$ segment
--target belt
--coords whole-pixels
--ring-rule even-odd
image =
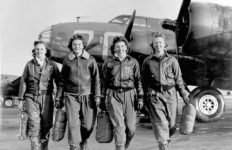
[[[174,85],[169,85],[171,86],[165,85],[161,85],[157,86],[154,86],[150,88],[156,91],[167,91],[173,88],[174,87],[176,86]]]
[[[113,90],[119,93],[121,93],[129,91],[135,88],[133,87],[109,87],[109,89]]]
[[[51,94],[53,92],[45,90],[40,90],[42,91],[38,91],[38,94],[35,94],[31,92],[26,92],[25,95],[27,97],[29,97],[33,99],[33,101],[37,102],[36,101],[38,100],[38,96],[43,95]]]
[[[92,95],[90,94],[79,94],[67,92],[64,92],[64,96],[72,95],[75,96],[83,96]]]
[[[38,95],[44,95],[52,93],[46,90],[42,90],[38,92]]]
[[[41,90],[37,92],[33,91],[29,91],[25,93],[30,94],[31,94],[35,96],[44,95],[48,94],[52,94],[52,91],[45,90]]]

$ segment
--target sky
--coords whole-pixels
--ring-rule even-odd
[[[160,18],[167,18],[174,19],[177,17],[182,0],[1,0],[0,5],[0,53],[1,59],[0,72],[1,74],[20,75],[22,74],[26,62],[32,58],[31,53],[33,46],[33,42],[38,39],[39,33],[45,28],[53,24],[68,22],[75,22],[77,15],[81,17],[83,21],[92,21],[107,22],[116,16],[123,14],[131,14],[135,8],[136,10],[136,15]],[[211,2],[232,7],[232,0],[193,0],[191,1]]]

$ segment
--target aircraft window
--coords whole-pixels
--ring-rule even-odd
[[[122,15],[123,16],[119,16],[115,18],[108,22],[111,23],[126,24],[129,24],[130,18],[130,16],[126,16]],[[151,25],[147,25],[146,20],[146,18],[141,17],[143,18],[138,18],[138,17],[136,18],[135,16],[134,25],[134,26],[147,27],[151,27]]]
[[[116,23],[125,24],[125,22],[129,20],[130,16],[119,16],[115,18],[108,22],[111,23]]]
[[[133,26],[134,25],[135,26],[145,27],[149,27],[151,26],[147,26],[146,22],[146,18],[135,18]],[[129,20],[125,23],[128,24],[130,20]]]
[[[51,26],[50,26],[46,28],[39,34],[39,40],[46,42],[50,42],[51,38]]]
[[[61,41],[67,40],[67,36],[66,33],[60,32],[58,32],[56,38],[56,40],[63,40]]]

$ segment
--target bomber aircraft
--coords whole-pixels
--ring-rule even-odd
[[[179,13],[176,20],[152,18],[148,17],[136,16],[134,11],[132,15],[120,15],[111,20],[107,23],[89,22],[80,22],[82,21],[55,24],[43,30],[39,35],[39,39],[47,42],[48,46],[51,50],[51,57],[54,61],[62,63],[62,60],[69,51],[67,47],[69,39],[76,33],[83,34],[88,41],[87,51],[96,58],[100,68],[105,61],[111,58],[110,47],[113,37],[119,35],[124,35],[130,43],[130,54],[138,60],[141,64],[146,57],[151,54],[152,50],[150,45],[154,32],[162,32],[166,35],[168,44],[167,51],[178,58],[186,85],[192,85],[197,86],[190,94],[190,102],[195,105],[197,112],[197,120],[204,122],[209,122],[218,120],[224,112],[224,98],[217,88],[229,90],[232,90],[232,7],[221,6],[217,4],[207,3],[191,2],[191,0],[183,0]]]

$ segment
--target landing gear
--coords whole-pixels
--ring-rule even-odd
[[[219,119],[223,113],[225,104],[224,103],[224,99],[222,95],[216,88],[208,87],[198,87],[191,92],[189,98],[190,96],[190,103],[192,103],[195,107],[197,112],[196,117],[197,120],[201,122],[210,122],[215,121]]]
[[[6,97],[4,101],[3,102],[5,107],[10,108],[14,107],[14,100],[10,97]]]

